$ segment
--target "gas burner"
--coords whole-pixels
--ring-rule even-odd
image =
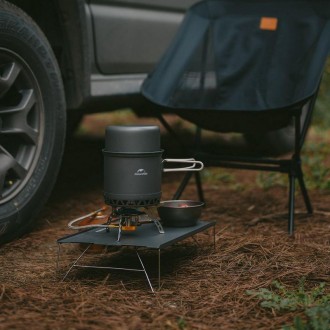
[[[122,207],[116,208],[112,208],[110,214],[107,212],[109,207],[103,207],[93,212],[73,220],[68,224],[68,228],[82,230],[80,229],[101,228],[105,228],[107,232],[114,228],[118,228],[118,234],[117,241],[120,241],[121,239],[122,232],[136,231],[138,226],[149,223],[154,223],[158,229],[159,233],[163,234],[164,232],[163,228],[159,220],[151,218],[146,212],[131,208]]]
[[[138,210],[139,209],[131,208],[122,207],[120,208],[114,208],[113,210],[113,214],[120,216],[141,216],[146,214],[146,212]]]

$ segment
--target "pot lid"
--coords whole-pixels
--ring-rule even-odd
[[[105,138],[105,151],[114,152],[151,152],[160,151],[160,130],[158,126],[152,125],[124,125],[118,126],[114,125],[106,127]]]

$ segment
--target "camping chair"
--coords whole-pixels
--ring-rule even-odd
[[[298,180],[308,213],[313,212],[303,177],[300,154],[311,119],[321,77],[330,46],[330,2],[319,0],[205,0],[196,4],[189,9],[176,36],[156,67],[143,83],[142,94],[154,104],[170,110],[197,125],[197,147],[200,143],[202,127],[219,132],[238,132],[246,134],[265,133],[274,131],[294,125],[294,149],[291,159],[269,157],[265,154],[254,156],[231,156],[212,153],[195,153],[208,166],[214,166],[283,172],[289,175],[289,202],[288,231],[291,236],[294,230],[294,211],[295,181]],[[185,177],[175,196],[178,199],[193,174],[189,173]],[[200,197],[203,198],[200,177],[196,174],[196,180]]]

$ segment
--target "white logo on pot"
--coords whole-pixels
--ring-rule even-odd
[[[139,176],[144,175],[148,175],[148,173],[144,170],[146,169],[139,169],[133,174]]]

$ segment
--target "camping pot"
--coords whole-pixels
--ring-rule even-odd
[[[109,126],[106,128],[105,147],[103,151],[104,159],[104,196],[106,204],[114,206],[149,206],[159,204],[161,196],[161,186],[162,172],[185,171],[199,171],[203,169],[203,163],[192,159],[162,159],[163,150],[160,147],[160,130],[158,126],[143,126],[135,125],[133,126]],[[184,164],[183,167],[175,168],[164,168],[164,163],[179,163]]]

